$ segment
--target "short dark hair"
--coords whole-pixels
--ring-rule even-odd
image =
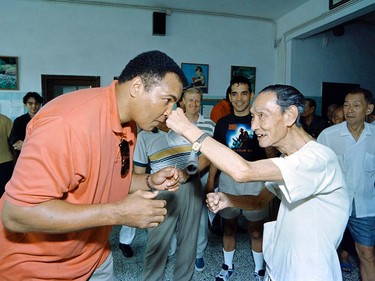
[[[305,101],[306,102],[308,102],[310,106],[310,107],[314,107],[314,113],[316,109],[316,101],[315,100],[310,98],[306,98]]]
[[[350,90],[348,94],[363,94],[365,99],[368,104],[373,104],[373,97],[372,93],[368,90],[363,88],[356,88],[351,90]]]
[[[42,97],[36,92],[29,92],[23,97],[23,101],[24,105],[26,105],[29,98],[34,98],[37,103],[42,104],[44,100],[43,97]]]
[[[233,76],[230,82],[230,87],[235,84],[244,84],[248,85],[248,87],[251,93],[251,90],[252,92],[250,80],[247,78],[243,76]]]
[[[231,85],[229,86],[228,87],[226,91],[226,100],[230,101],[229,100],[229,98],[231,91]]]
[[[265,92],[272,92],[276,94],[277,100],[277,104],[280,106],[283,113],[292,105],[296,106],[298,110],[298,115],[296,121],[297,127],[301,127],[300,118],[305,108],[305,101],[306,99],[302,93],[293,86],[287,85],[275,84],[277,85],[271,85],[264,88],[260,93]]]
[[[188,82],[183,72],[180,67],[176,64],[174,60],[164,53],[156,50],[155,50],[142,53],[137,56],[128,63],[118,78],[119,84],[129,81],[138,76],[141,78],[146,90],[150,90],[154,86],[159,85],[160,81],[164,78],[167,73],[175,73],[178,77],[183,87],[188,87]]]

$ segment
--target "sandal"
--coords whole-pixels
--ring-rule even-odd
[[[352,264],[349,262],[342,262],[340,264],[341,266],[341,270],[344,272],[348,273],[352,272],[353,268]]]

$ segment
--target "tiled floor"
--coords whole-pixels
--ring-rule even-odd
[[[118,236],[120,227],[114,227],[111,237],[111,245],[113,250],[115,277],[120,281],[136,281],[141,279],[143,264],[143,257],[147,235],[145,230],[137,230],[136,238],[132,246],[135,255],[131,258],[124,258],[121,252],[118,248]],[[222,254],[222,238],[209,231],[209,243],[206,250],[204,259],[206,264],[206,268],[202,273],[195,272],[192,281],[215,280],[215,276],[219,271],[223,261]],[[237,248],[234,261],[235,265],[235,272],[230,281],[239,281],[252,280],[252,274],[254,266],[249,247],[248,236],[243,233],[238,233]],[[351,274],[343,273],[343,281],[360,281],[357,260],[350,258],[355,270]],[[174,259],[173,258],[167,263],[165,281],[173,280],[173,265]],[[340,280],[331,280],[334,281],[342,281]],[[321,280],[328,281],[330,280]]]

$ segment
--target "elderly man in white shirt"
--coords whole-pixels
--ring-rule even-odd
[[[328,128],[321,133],[318,138],[318,142],[328,146],[336,153],[344,174],[350,197],[352,204],[352,211],[349,220],[348,227],[354,239],[360,262],[360,270],[362,281],[371,281],[375,280],[375,257],[374,253],[375,239],[375,125],[364,122],[366,118],[373,110],[372,93],[365,89],[355,89],[348,93],[345,99],[343,107],[346,121]]]
[[[301,280],[315,281],[328,280],[342,280],[342,275],[336,249],[340,243],[349,215],[349,196],[337,158],[332,150],[318,143],[302,129],[299,119],[304,108],[305,97],[294,87],[285,85],[274,85],[264,88],[255,99],[251,111],[253,118],[252,127],[258,138],[260,147],[275,147],[284,154],[285,158],[273,158],[250,162],[205,134],[185,118],[181,110],[174,111],[167,119],[167,125],[193,143],[193,149],[200,151],[210,159],[213,164],[239,182],[254,181],[268,181],[273,183],[258,196],[262,197],[266,192],[266,204],[272,197],[271,191],[281,199],[277,221],[266,224],[264,231],[264,258],[267,264],[266,280],[280,281]],[[207,194],[207,201],[210,209],[216,211],[222,207],[245,206],[236,195],[227,195],[233,199],[229,205],[225,194],[220,192]],[[258,208],[263,205],[256,201],[253,208]],[[246,195],[251,199],[257,196]]]

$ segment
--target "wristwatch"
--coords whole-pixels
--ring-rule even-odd
[[[192,150],[197,153],[198,152],[199,152],[202,145],[202,143],[209,135],[207,133],[203,133],[192,145]]]

